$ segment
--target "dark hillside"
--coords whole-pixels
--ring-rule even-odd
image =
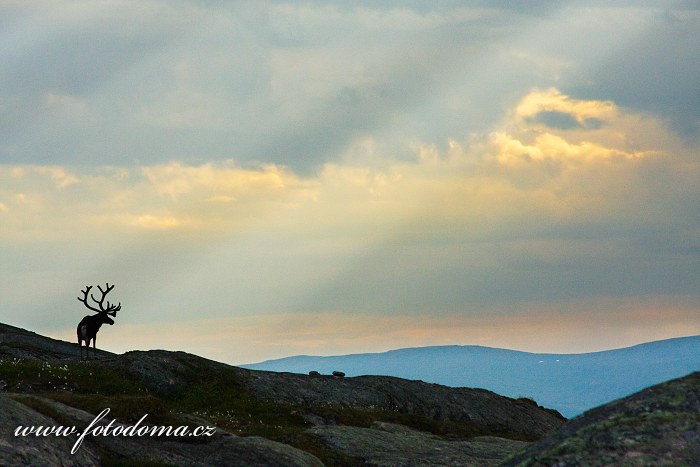
[[[0,358],[27,358],[45,361],[52,361],[62,359],[76,359],[80,356],[80,351],[77,343],[71,343],[42,336],[33,332],[12,326],[0,323]],[[97,348],[97,352],[99,356],[105,357],[115,355]]]
[[[606,465],[653,466],[700,466],[700,371],[688,376],[657,385],[625,398],[591,410],[567,423],[564,427],[503,464],[509,467],[571,465],[601,466]]]
[[[104,465],[117,465],[121,461],[156,462],[164,465],[308,465],[334,465],[370,465],[382,459],[383,465],[402,465],[386,461],[385,453],[401,451],[402,462],[425,464],[429,458],[436,465],[493,465],[522,447],[523,443],[538,439],[565,423],[560,414],[537,406],[532,400],[510,399],[484,390],[448,387],[382,376],[348,378],[272,373],[234,367],[181,352],[151,351],[115,355],[104,352],[96,361],[78,362],[78,345],[49,339],[11,326],[1,326],[0,333],[0,385],[5,392],[0,401],[5,409],[0,416],[1,440],[12,440],[14,427],[43,418],[56,423],[84,427],[107,406],[120,423],[134,423],[147,412],[149,423],[156,425],[216,425],[218,436],[187,443],[169,439],[93,437],[85,440],[85,456]],[[68,463],[70,456],[60,444],[42,444],[46,462],[25,463],[29,439],[23,439],[21,444],[0,451],[0,465],[51,465],[63,455]],[[372,438],[375,443],[357,442]]]

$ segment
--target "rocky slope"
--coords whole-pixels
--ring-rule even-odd
[[[95,415],[43,397],[10,397],[0,394],[0,430],[3,436],[0,442],[0,464],[7,466],[96,466],[118,464],[124,459],[137,460],[136,464],[156,465],[219,466],[223,465],[238,466],[263,465],[277,467],[295,466],[304,467],[323,467],[322,462],[312,455],[287,445],[256,437],[238,437],[219,430],[212,438],[196,442],[183,442],[161,437],[137,436],[132,437],[116,436],[95,436],[83,442],[74,454],[70,454],[77,439],[64,437],[30,437],[14,436],[10,439],[7,434],[13,432],[17,426],[46,426],[61,423],[65,426],[87,427],[95,419]],[[102,419],[93,426],[105,427],[110,419]],[[56,419],[40,414],[41,410],[51,412]],[[29,407],[40,408],[38,412]]]
[[[0,358],[28,358],[45,361],[53,361],[64,358],[70,359],[79,357],[80,351],[77,344],[58,340],[39,335],[33,332],[12,326],[0,323]],[[100,357],[114,356],[114,354],[98,349],[96,354]]]
[[[454,388],[381,376],[345,378],[262,372],[234,367],[181,352],[151,351],[114,355],[103,351],[95,361],[78,363],[78,345],[50,339],[6,325],[0,326],[0,413],[0,465],[123,465],[128,460],[133,465],[495,465],[510,455],[565,423],[559,413],[539,407],[531,400],[506,398],[481,389]],[[87,436],[77,455],[70,455],[73,438],[14,437],[15,427],[32,425],[77,426],[81,431],[107,406],[112,412],[99,425],[115,418],[115,423],[126,427],[148,414],[147,424],[158,426],[216,426],[216,436],[203,438]]]
[[[8,325],[0,325],[0,465],[207,466],[223,465],[310,466],[333,465],[354,466],[497,466],[585,466],[639,465],[700,466],[700,372],[662,384],[588,412],[568,422],[556,412],[538,406],[533,400],[503,397],[482,389],[454,388],[391,377],[373,376],[346,378],[267,372],[238,368],[181,352],[151,351],[116,355],[101,351],[98,361],[79,362],[77,345],[50,339]],[[95,426],[105,426],[110,421],[123,428],[133,426],[147,413],[143,426],[215,427],[211,437],[181,438],[170,436],[88,436],[76,454],[70,455],[76,437],[14,436],[17,426],[76,426],[81,432],[107,406],[112,412]]]
[[[480,436],[464,440],[453,440],[449,441],[437,436],[399,425],[377,422],[368,428],[349,426],[326,425],[314,427],[309,431],[329,446],[349,457],[356,457],[361,465],[414,467],[415,466],[468,466],[475,467],[496,465],[511,453],[522,449],[530,443],[497,437]]]
[[[544,409],[529,399],[510,399],[482,389],[454,388],[384,376],[367,376],[351,378],[338,378],[326,375],[313,376],[248,370],[223,364],[181,352],[153,351],[134,351],[109,360],[104,365],[139,376],[148,390],[161,395],[176,394],[185,390],[192,381],[192,371],[196,369],[197,374],[222,372],[230,377],[233,385],[258,399],[292,407],[309,407],[307,419],[319,420],[324,408],[355,409],[415,416],[432,422],[459,423],[471,434],[499,435],[514,439],[531,441],[540,438],[560,426],[564,418],[555,411]]]
[[[537,466],[700,466],[700,371],[688,376],[657,385],[625,398],[591,410],[567,423],[564,427],[505,462],[504,466],[514,467]]]

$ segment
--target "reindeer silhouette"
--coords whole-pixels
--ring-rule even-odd
[[[93,358],[96,358],[96,335],[103,323],[113,325],[114,321],[109,316],[116,317],[116,312],[121,309],[121,303],[113,305],[108,301],[105,302],[106,295],[115,287],[111,286],[107,283],[104,291],[98,284],[98,288],[102,295],[98,301],[93,294],[89,294],[92,286],[86,286],[86,290],[80,290],[83,294],[82,298],[78,297],[79,301],[83,302],[86,307],[98,314],[85,316],[80,322],[77,327],[77,336],[80,349],[80,357],[83,361],[83,341],[85,341],[85,360],[89,359],[90,340],[93,345]],[[92,300],[99,308],[88,303],[88,294]]]

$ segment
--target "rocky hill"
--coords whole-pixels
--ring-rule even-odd
[[[631,396],[591,410],[567,423],[564,427],[505,462],[503,466],[572,466],[576,465],[597,466],[609,465],[650,466],[700,466],[700,371],[690,375],[649,388]]]
[[[39,335],[33,332],[1,323],[0,324],[0,358],[18,358],[22,359],[26,358],[44,361],[53,361],[61,359],[70,359],[78,357],[80,353],[77,344],[58,340]],[[98,357],[114,356],[115,355],[97,348],[97,352]]]
[[[513,465],[548,465],[540,451],[578,435],[578,430],[560,431],[566,420],[555,411],[541,407],[533,400],[507,398],[482,389],[454,388],[386,376],[342,377],[265,372],[234,367],[182,352],[151,351],[128,352],[119,356],[102,351],[96,361],[78,362],[78,345],[50,339],[12,326],[0,325],[0,465],[103,465],[107,466],[220,465],[312,466],[331,465],[369,465],[376,466],[459,465],[489,466],[509,462]],[[76,426],[81,433],[107,407],[111,412],[92,426],[127,431],[136,427],[213,427],[212,436],[184,437],[162,435],[114,436],[88,435],[75,454],[70,453],[80,433],[69,436],[14,436],[18,426]],[[695,404],[677,406],[697,411],[697,380],[677,390],[679,394],[695,390]],[[692,444],[694,431],[685,429],[683,436]],[[641,409],[631,417],[647,417]],[[681,429],[673,424],[668,431]]]
[[[480,389],[454,388],[382,376],[346,378],[323,375],[314,376],[256,371],[234,367],[181,352],[141,351],[115,355],[103,351],[95,361],[78,362],[78,346],[2,324],[0,336],[0,465],[128,465],[191,465],[493,465],[562,425],[564,420],[557,412],[548,410],[527,399],[511,399]],[[111,413],[94,426],[105,426],[114,418],[123,427],[131,426],[147,413],[146,424],[157,426],[215,426],[217,435],[204,438],[87,436],[76,455],[69,454],[78,434],[67,437],[14,436],[17,426],[76,426],[82,432],[106,407]]]

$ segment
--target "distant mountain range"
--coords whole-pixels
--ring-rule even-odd
[[[700,336],[690,336],[646,343],[626,348],[582,354],[543,354],[476,346],[439,346],[401,349],[386,352],[323,357],[315,356],[295,356],[243,366],[250,369],[280,372],[303,373],[316,370],[324,375],[340,370],[348,376],[371,375],[387,375],[456,387],[472,387],[483,388],[510,397],[529,397],[546,407],[553,408],[570,418],[599,405],[624,397],[647,387],[700,370]]]

